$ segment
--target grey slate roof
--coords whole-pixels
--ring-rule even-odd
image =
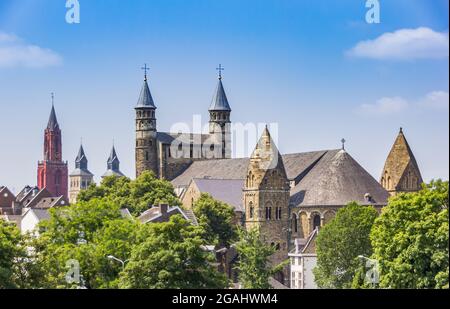
[[[204,143],[211,135],[207,134],[185,133],[177,133],[161,132],[157,132],[157,140],[162,143],[165,144],[169,145],[175,140],[181,141],[181,142],[189,144],[192,142],[195,144],[198,144],[198,142]]]
[[[75,160],[75,170],[69,175],[72,176],[90,176],[94,175],[88,170],[88,161],[86,156],[82,145],[80,145],[79,151]]]
[[[39,221],[46,220],[50,219],[50,215],[48,209],[31,209],[26,213],[29,214],[34,214],[37,218]]]
[[[145,79],[143,84],[136,108],[149,108],[156,109],[152,96],[150,92],[148,84],[146,79]]]
[[[226,203],[231,206],[237,211],[244,211],[242,204],[242,190],[244,185],[245,179],[215,179],[197,178],[192,180],[198,188],[200,192],[209,194],[215,199]]]
[[[184,187],[188,186],[191,180],[195,178],[205,178],[207,177],[215,179],[245,179],[249,160],[248,158],[240,158],[238,159],[222,159],[214,160],[196,161],[191,164],[190,167],[179,176],[172,180],[173,187]]]
[[[192,179],[197,178],[226,179],[236,179],[241,180],[246,178],[247,169],[249,164],[249,158],[237,158],[233,159],[224,159],[200,161],[193,162],[191,166],[182,174],[173,180],[172,183],[175,187],[184,187],[188,185]],[[325,150],[320,151],[281,155],[285,167],[288,178],[292,180],[299,176],[311,166],[326,153],[330,151]]]
[[[320,206],[335,205],[333,206],[345,205],[349,202],[354,201],[364,205],[385,205],[389,196],[388,192],[362,167],[344,150],[327,152],[322,158],[300,181],[291,191],[291,204],[295,206]],[[366,201],[365,196],[368,192],[372,197],[372,202]]]
[[[218,84],[215,92],[213,98],[209,111],[231,111],[231,110],[222,82],[221,78],[219,78]]]
[[[51,111],[48,122],[47,129],[52,130],[53,130],[59,127],[58,122],[56,116],[55,110],[53,104],[52,107]]]

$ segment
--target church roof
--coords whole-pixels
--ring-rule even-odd
[[[120,177],[125,175],[120,171],[119,165],[120,167],[120,162],[117,155],[114,145],[113,146],[110,155],[107,162],[107,171],[101,176],[103,177],[114,176],[118,176]]]
[[[90,176],[94,175],[88,170],[88,161],[86,156],[82,145],[80,145],[79,151],[75,160],[75,170],[69,175],[72,176]]]
[[[114,146],[113,146],[109,157],[107,162],[109,163],[107,164],[111,164],[115,162],[120,163],[120,162],[117,156],[116,151]]]
[[[59,127],[59,125],[57,119],[55,110],[53,105],[52,104],[51,112],[49,118],[48,124],[46,129],[53,130]]]
[[[222,79],[220,77],[218,83],[214,96],[213,97],[213,98],[209,111],[231,111],[230,105],[229,105],[227,97],[222,83]]]
[[[202,144],[209,138],[212,136],[209,134],[186,133],[177,133],[161,132],[157,132],[157,140],[162,143],[170,145],[173,141],[177,139],[180,142],[189,144],[192,142],[197,145],[199,141]]]
[[[377,181],[344,150],[327,152],[316,164],[299,182],[291,191],[291,203],[295,206],[315,206],[319,205],[324,206],[336,206],[345,205],[351,201],[355,201],[364,205],[386,205],[389,194]],[[372,199],[368,199],[368,193]]]
[[[221,201],[233,207],[237,211],[244,211],[242,204],[242,188],[243,190],[245,179],[220,179],[200,178],[196,178],[191,181],[198,187],[196,188],[202,193],[207,193],[211,195],[214,199]]]
[[[197,178],[226,179],[233,179],[238,180],[245,179],[250,160],[249,158],[237,158],[233,159],[224,159],[197,161],[193,162],[188,169],[184,171],[181,175],[175,178],[171,183],[176,187],[184,187],[188,185],[192,179]],[[314,164],[325,154],[330,151],[324,150],[322,151],[308,152],[283,155],[281,156],[285,167],[288,179],[293,180],[298,178]]]
[[[153,100],[147,81],[145,78],[141,91],[136,108],[151,108],[156,109],[156,107]]]
[[[400,131],[391,149],[386,161],[383,172],[388,170],[393,183],[399,183],[402,176],[409,165],[412,165],[412,168],[416,170],[420,176],[420,171],[417,162],[413,153],[407,141],[402,128],[400,128]],[[422,182],[422,179],[419,180]]]

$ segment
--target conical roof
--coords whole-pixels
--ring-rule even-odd
[[[118,159],[116,151],[114,146],[113,145],[112,150],[111,149],[110,155],[107,162],[109,163],[107,164],[112,164],[116,162],[116,163],[120,163],[119,159]]]
[[[82,145],[80,145],[79,151],[75,160],[75,164],[76,168],[80,169],[87,170],[88,166],[88,161],[86,156]]]
[[[152,108],[156,109],[156,107],[153,100],[147,81],[147,79],[145,79],[142,87],[138,102],[136,108]]]
[[[231,113],[231,109],[222,83],[222,79],[220,77],[218,83],[214,96],[213,97],[213,98],[209,111],[230,111]]]
[[[52,105],[51,112],[49,118],[48,124],[46,129],[53,130],[59,127],[59,125],[57,119],[55,110],[54,105]]]
[[[389,196],[388,192],[361,166],[343,149],[338,151],[329,151],[299,183],[292,192],[292,201],[295,206],[319,205],[342,206],[354,201],[364,205],[376,204],[385,205]]]
[[[250,158],[250,162],[257,162],[259,166],[259,169],[267,170],[276,168],[283,164],[282,158],[276,145],[271,136],[267,126],[266,126]]]
[[[382,176],[382,178],[386,170],[391,178],[392,183],[397,184],[401,181],[400,180],[407,169],[409,167],[416,170],[420,177],[420,171],[417,162],[411,149],[407,141],[402,128],[400,128],[400,131],[394,143],[386,160]],[[422,182],[422,179],[419,180]]]

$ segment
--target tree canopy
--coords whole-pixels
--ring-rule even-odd
[[[239,255],[239,261],[237,267],[239,277],[239,281],[244,289],[270,289],[269,278],[283,268],[284,264],[277,265],[273,266],[269,260],[269,257],[276,252],[275,247],[268,244],[262,239],[259,229],[253,228],[248,231],[241,229],[238,230],[239,240],[236,245],[236,248]]]
[[[225,276],[215,268],[213,255],[207,251],[205,245],[207,244],[203,238],[204,232],[201,227],[193,225],[179,215],[171,217],[170,222],[147,224],[145,240],[133,249],[131,257],[120,280],[120,288],[135,288],[139,289],[148,288],[192,289],[199,288],[224,288],[228,286],[228,282]]]
[[[369,236],[373,224],[378,214],[376,210],[372,207],[362,206],[353,201],[346,206],[338,210],[335,217],[327,224],[320,229],[316,240],[317,266],[314,270],[315,280],[317,285],[322,288],[350,288],[354,277],[361,265],[357,257],[361,255],[368,257],[372,254],[372,249]]]
[[[127,208],[135,216],[139,215],[150,207],[161,203],[165,203],[173,206],[181,204],[174,191],[172,184],[166,180],[156,178],[153,172],[147,170],[134,180],[124,177],[109,176],[104,178],[100,185],[91,184],[86,190],[82,190],[78,196],[78,201],[85,202],[95,198],[100,199],[106,199],[117,205],[121,208]]]
[[[380,267],[380,286],[386,288],[449,288],[449,223],[448,200],[448,182],[437,180],[425,186],[420,192],[400,194],[390,199],[388,205],[384,208],[380,217],[376,220],[371,234],[371,238],[374,252],[373,258],[379,261]]]
[[[117,287],[117,279],[122,268],[120,264],[107,258],[108,254],[123,259],[129,258],[133,246],[137,241],[140,228],[139,223],[129,218],[123,218],[119,210],[119,206],[103,199],[93,199],[87,202],[80,202],[72,206],[50,209],[50,219],[41,222],[39,226],[40,237],[34,240],[32,244],[35,249],[35,260],[43,273],[38,287],[49,288],[71,288],[83,286],[87,288],[110,288]],[[70,260],[76,260],[79,265],[80,280],[68,281],[66,276],[74,265],[70,265]]]
[[[233,222],[234,218],[234,209],[225,203],[213,199],[209,194],[203,193],[199,199],[194,203],[193,210],[198,220],[200,226],[203,227],[205,234],[204,238],[211,244],[217,244],[221,246],[227,246],[231,245],[232,241],[236,239],[236,226]]]
[[[13,224],[0,219],[0,289],[5,288],[14,288],[19,287],[20,284],[17,280],[17,270],[16,266],[17,260],[25,256],[25,252],[23,244],[23,239],[18,228]]]

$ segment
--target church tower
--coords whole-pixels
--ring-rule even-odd
[[[88,169],[88,161],[86,156],[82,145],[80,145],[79,151],[77,156],[75,160],[75,169],[69,176],[70,181],[69,198],[70,203],[72,204],[76,203],[77,197],[81,190],[87,189],[93,181],[93,175]]]
[[[259,229],[266,242],[272,244],[277,248],[277,252],[272,256],[271,260],[277,263],[283,261],[286,257],[288,249],[288,233],[290,188],[289,183],[281,156],[275,144],[270,135],[268,128],[266,127],[254,151],[251,156],[247,172],[246,180],[243,191],[243,202],[245,206],[245,227],[247,230],[255,227]]]
[[[62,196],[67,199],[68,187],[68,167],[67,162],[62,162],[62,144],[61,131],[57,120],[53,102],[54,97],[52,93],[52,107],[47,127],[44,132],[44,160],[38,162],[37,180],[39,189],[46,188],[51,193],[53,197],[57,197]]]
[[[419,168],[413,153],[406,139],[401,127],[400,131],[388,156],[382,173],[380,183],[391,195],[394,195],[403,192],[413,192],[421,190],[421,185],[423,181]]]
[[[136,117],[136,146],[135,150],[136,172],[136,178],[145,171],[148,170],[153,171],[157,177],[158,176],[157,151],[157,147],[156,138],[157,134],[156,123],[156,107],[150,92],[147,80],[147,66],[144,67],[145,73],[144,82],[141,91],[137,106],[135,107]]]
[[[221,145],[221,158],[231,158],[231,122],[230,118],[231,110],[223,85],[222,80],[222,73],[221,73],[223,69],[221,65],[219,65],[219,72],[218,83],[211,105],[209,109],[210,118],[209,123],[209,133],[214,136],[216,143]]]

